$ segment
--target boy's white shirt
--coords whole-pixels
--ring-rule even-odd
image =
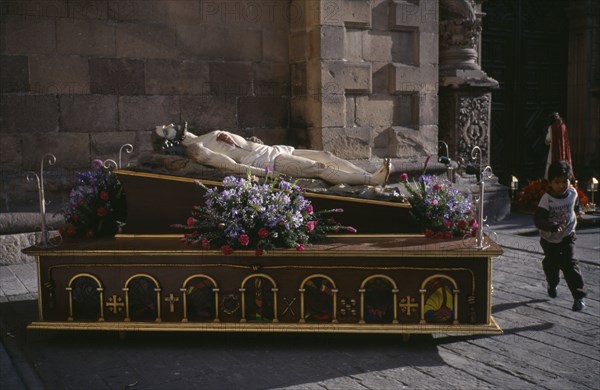
[[[559,243],[566,237],[575,231],[577,220],[574,209],[578,195],[576,191],[573,187],[568,187],[565,198],[556,198],[548,193],[544,194],[539,202],[538,207],[548,210],[548,219],[551,223],[564,224],[564,229],[559,232],[553,232],[540,230],[540,235],[542,239],[552,243]]]

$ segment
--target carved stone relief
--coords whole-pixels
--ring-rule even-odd
[[[457,145],[457,152],[458,156],[462,157],[467,161],[469,160],[471,151],[474,146],[479,146],[482,151],[482,162],[487,164],[489,160],[489,130],[490,108],[491,101],[489,94],[481,96],[467,96],[459,98],[458,116],[457,121],[459,134]]]

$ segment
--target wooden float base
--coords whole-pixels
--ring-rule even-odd
[[[253,251],[241,250],[227,256],[216,250],[204,250],[182,244],[177,236],[140,237],[136,236],[66,242],[55,248],[29,248],[23,251],[38,258],[39,320],[29,324],[28,329],[101,331],[158,331],[351,333],[410,334],[501,334],[501,329],[491,315],[492,258],[502,253],[501,248],[491,241],[485,248],[476,248],[474,239],[435,240],[416,235],[344,235],[330,237],[323,243],[307,246],[305,250],[285,249],[272,251],[257,257]]]

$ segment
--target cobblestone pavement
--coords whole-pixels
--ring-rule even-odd
[[[59,389],[311,389],[319,390],[358,389],[593,389],[600,383],[600,258],[600,228],[596,225],[579,229],[576,256],[581,262],[589,295],[586,310],[580,313],[572,313],[570,293],[562,280],[556,300],[547,297],[540,262],[542,258],[536,233],[531,224],[531,216],[516,215],[491,227],[505,252],[493,262],[493,315],[504,331],[502,336],[414,336],[407,342],[395,335],[375,335],[184,333],[129,333],[122,339],[114,332],[25,331],[25,325],[37,317],[37,303],[31,299],[37,294],[34,265],[2,267],[2,288],[4,303],[0,304],[1,334],[5,349],[0,347],[0,384],[2,389],[38,388]],[[22,285],[10,280],[16,277]],[[21,291],[20,296],[10,292]]]

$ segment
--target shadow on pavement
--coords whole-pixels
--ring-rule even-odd
[[[506,310],[510,310],[515,308],[517,307],[524,306],[530,304],[546,302],[549,300],[547,299],[532,299],[534,300],[515,302],[511,302],[493,305],[492,308],[492,313],[495,314]]]
[[[373,371],[415,366],[437,366],[445,364],[437,349],[438,342],[431,335],[413,335],[409,342],[404,342],[401,335],[335,334],[282,334],[163,332],[130,332],[122,339],[117,332],[33,331],[26,331],[25,326],[37,317],[37,301],[24,301],[0,304],[0,313],[5,331],[9,333],[31,365],[48,388],[121,388],[136,383],[132,388],[192,388],[215,389],[284,387]]]

